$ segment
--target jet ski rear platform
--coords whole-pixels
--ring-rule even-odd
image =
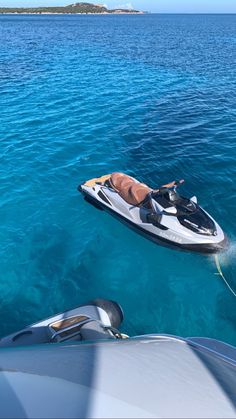
[[[228,241],[221,228],[211,216],[198,205],[196,197],[190,199],[180,196],[175,189],[161,188],[159,192],[129,176],[121,174],[108,174],[100,177],[91,179],[80,185],[78,188],[88,202],[97,208],[106,211],[146,238],[160,245],[187,251],[191,251],[208,254],[212,254],[223,251],[227,247]],[[116,179],[114,175],[120,175],[122,180],[118,182],[118,187],[114,187],[112,179]]]

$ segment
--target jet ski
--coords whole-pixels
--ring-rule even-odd
[[[156,243],[173,248],[209,254],[220,252],[226,248],[228,242],[221,228],[211,216],[198,205],[196,196],[189,199],[180,195],[177,189],[184,181],[175,181],[163,186],[158,189],[153,189],[130,176],[122,173],[113,173],[87,181],[79,186],[78,189],[84,196],[87,201],[99,209],[105,210],[126,224],[137,232]]]
[[[123,311],[120,305],[114,301],[101,299],[96,299],[65,312],[61,313],[40,321],[12,334],[0,339],[0,349],[3,347],[15,347],[31,345],[47,344],[84,342],[87,341],[105,339],[122,339],[127,337],[127,335],[121,334],[118,329],[123,321]]]

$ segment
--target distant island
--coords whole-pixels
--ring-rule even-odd
[[[112,9],[110,10],[102,4],[96,4],[80,2],[66,6],[54,7],[47,7],[25,8],[16,8],[0,7],[0,14],[143,14],[144,12],[136,10],[130,9]]]

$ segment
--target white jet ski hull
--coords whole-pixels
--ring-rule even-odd
[[[174,215],[163,215],[162,222],[158,225],[154,225],[149,222],[145,222],[148,210],[139,206],[133,206],[124,201],[117,192],[111,188],[99,183],[87,187],[86,183],[79,186],[79,190],[84,196],[86,201],[99,209],[105,210],[138,233],[150,240],[160,245],[188,251],[192,251],[209,254],[216,253],[225,249],[227,245],[227,240],[221,228],[209,214],[205,213],[215,224],[216,233],[213,237],[194,233],[180,224]]]

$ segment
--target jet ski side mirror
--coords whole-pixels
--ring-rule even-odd
[[[193,203],[197,204],[197,198],[198,197],[194,196],[190,199]]]
[[[165,212],[169,214],[176,215],[177,213],[177,209],[174,207],[168,207],[170,208],[165,208]]]

